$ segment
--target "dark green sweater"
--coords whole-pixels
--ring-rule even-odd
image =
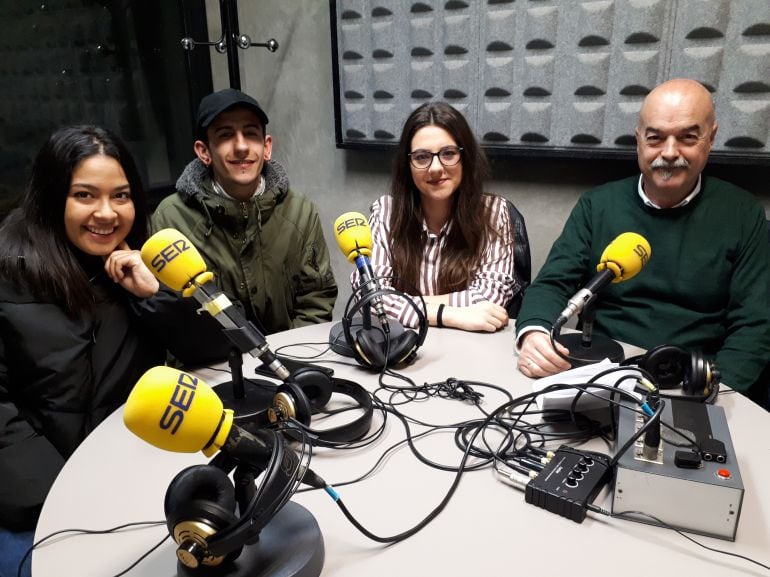
[[[770,358],[770,254],[764,210],[750,193],[718,179],[703,176],[701,192],[687,206],[664,210],[647,207],[638,196],[637,176],[604,185],[584,194],[577,203],[535,281],[527,290],[517,321],[517,331],[532,324],[550,328],[570,297],[595,273],[595,268],[604,249],[620,232],[638,232],[650,242],[652,255],[649,263],[635,278],[606,287],[597,297],[594,331],[648,349],[661,344],[669,344],[700,351],[717,362],[724,383],[744,393],[753,385]]]

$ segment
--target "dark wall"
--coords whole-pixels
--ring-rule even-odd
[[[137,0],[94,1],[90,0],[47,0],[43,2],[0,0],[0,119],[0,215],[4,215],[22,193],[34,155],[50,133],[59,126],[77,123],[99,124],[113,130],[125,139],[135,156],[146,183],[156,196],[167,190],[191,156],[193,102],[211,90],[210,60],[207,50],[184,52],[179,41],[186,35],[207,36],[204,0],[171,1]]]

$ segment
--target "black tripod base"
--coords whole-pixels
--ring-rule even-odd
[[[333,351],[341,355],[349,357],[355,357],[355,354],[346,340],[343,327],[342,322],[338,322],[330,327],[329,338],[329,343]],[[390,329],[390,338],[395,338],[404,332],[403,326],[397,320],[388,319],[388,325]],[[354,341],[358,332],[363,328],[363,322],[361,316],[354,316],[351,321],[350,330],[350,334]],[[386,337],[385,333],[381,331],[381,327],[379,319],[373,319],[372,326],[374,339],[379,342],[376,336],[381,335],[381,340],[384,344]]]
[[[271,405],[276,392],[277,385],[269,381],[258,379],[250,379],[244,382],[243,392],[236,393],[231,382],[222,383],[215,387],[215,391],[217,395],[222,401],[225,408],[232,409],[236,418],[252,415],[265,410]]]
[[[583,366],[599,362],[605,359],[609,359],[612,362],[618,363],[624,360],[624,353],[622,348],[618,343],[611,339],[598,335],[593,335],[590,346],[586,347],[582,342],[582,333],[571,333],[556,336],[555,340],[565,346],[570,352],[569,356],[573,367]]]
[[[237,559],[231,564],[220,566],[191,569],[178,562],[176,575],[187,577],[318,577],[322,571],[325,555],[323,536],[313,515],[302,505],[289,501],[261,531],[258,543],[245,546]]]

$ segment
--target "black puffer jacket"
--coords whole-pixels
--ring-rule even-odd
[[[0,280],[0,526],[17,530],[34,527],[45,497],[64,462],[89,433],[104,419],[122,404],[138,378],[150,367],[163,362],[165,351],[143,332],[128,303],[131,296],[100,273],[92,281],[96,303],[92,314],[71,319],[57,304],[37,301],[30,293],[16,290],[6,279]]]

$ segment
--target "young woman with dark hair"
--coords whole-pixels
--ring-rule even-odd
[[[429,324],[467,330],[493,332],[507,325],[508,317],[505,306],[513,296],[514,280],[513,236],[506,200],[483,192],[483,184],[488,172],[487,160],[464,116],[449,104],[442,102],[426,103],[414,110],[404,125],[395,159],[390,195],[381,197],[372,206],[370,221],[373,238],[372,265],[376,276],[390,278],[394,288],[408,294],[421,293],[425,299]],[[388,295],[384,300],[387,313],[398,319],[406,326],[416,326],[416,313],[402,300]]]
[[[32,532],[47,492],[62,466],[78,445],[100,422],[123,403],[135,382],[151,366],[164,363],[165,351],[143,330],[132,311],[131,303],[156,294],[159,284],[142,262],[138,249],[148,235],[148,217],[141,181],[133,161],[124,144],[112,133],[94,126],[72,126],[55,131],[39,152],[32,166],[32,176],[21,204],[0,224],[0,480],[0,575],[15,575],[18,561],[32,542]]]

